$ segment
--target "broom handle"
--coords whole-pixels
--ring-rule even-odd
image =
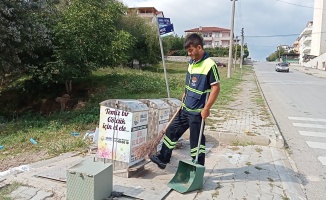
[[[197,151],[195,160],[195,164],[199,163],[198,162],[198,159],[200,148],[201,141],[203,133],[204,127],[204,121],[205,121],[202,117],[200,131],[198,142]],[[209,95],[209,92],[208,94],[207,92],[206,97],[205,103],[206,103]]]

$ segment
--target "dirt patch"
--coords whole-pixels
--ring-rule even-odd
[[[25,91],[24,93],[19,90],[3,90],[1,96],[0,101],[0,105],[6,105],[0,108],[0,116],[2,115],[3,117],[8,118],[12,117],[13,110],[16,116],[20,116],[28,112],[37,113],[45,116],[50,115],[54,112],[61,110],[61,104],[55,101],[56,98],[66,94],[66,92],[62,86],[53,86],[49,88],[48,87],[48,91],[39,91],[35,94],[30,94]],[[85,83],[75,83],[73,87],[74,87],[71,93],[69,93],[70,98],[66,105],[65,110],[72,110],[79,106],[80,102],[86,102],[89,98],[90,91],[93,91],[93,88],[91,88]]]
[[[9,169],[10,168],[17,167],[21,165],[24,165],[32,163],[49,158],[49,156],[47,153],[47,151],[39,151],[37,152],[27,152],[21,153],[18,155],[12,156],[8,156],[4,158],[0,159],[0,163],[1,163],[0,167],[0,171],[5,171]]]

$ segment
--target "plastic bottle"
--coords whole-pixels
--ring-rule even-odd
[[[78,136],[81,135],[77,132],[71,132],[71,135],[74,136]]]
[[[30,138],[30,142],[34,144],[35,145],[38,143],[32,138]]]

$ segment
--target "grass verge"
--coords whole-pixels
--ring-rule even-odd
[[[82,136],[89,130],[93,130],[98,126],[99,120],[99,102],[109,99],[129,99],[152,98],[163,98],[167,97],[166,87],[163,70],[161,66],[148,67],[141,71],[123,68],[111,68],[101,69],[94,71],[91,77],[78,81],[84,83],[88,91],[84,107],[80,109],[74,109],[64,112],[55,112],[46,116],[32,112],[27,112],[23,116],[13,119],[5,121],[0,125],[0,145],[4,147],[0,155],[0,159],[13,155],[18,155],[23,152],[47,151],[51,157],[62,153],[72,151],[79,151],[86,148],[90,144],[86,141],[82,140]],[[218,100],[213,108],[219,108],[225,106],[232,101],[237,93],[236,87],[241,83],[239,71],[232,74],[232,78],[227,78],[227,68],[219,68],[219,72],[221,81],[221,91]],[[171,97],[180,99],[184,90],[185,83],[184,79],[188,64],[175,62],[166,62]],[[77,137],[71,136],[70,132],[79,132],[81,136]],[[243,67],[243,75],[250,69],[250,67]],[[38,143],[34,145],[29,141],[31,137]],[[20,98],[18,93],[16,98]]]

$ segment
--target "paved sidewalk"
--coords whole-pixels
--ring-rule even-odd
[[[296,176],[297,172],[292,169],[286,153],[283,148],[283,141],[281,136],[269,110],[262,99],[254,74],[252,74],[244,77],[244,81],[242,85],[239,89],[239,93],[236,101],[232,103],[226,108],[216,111],[211,118],[219,121],[210,127],[206,127],[209,131],[209,139],[215,139],[219,141],[220,145],[214,148],[207,156],[205,182],[203,191],[182,195],[174,191],[169,195],[167,199],[178,199],[182,198],[187,199],[248,199],[306,199],[300,181]]]
[[[323,78],[325,78],[326,80],[326,71],[324,70],[323,70],[312,68],[305,67],[297,64],[291,64],[290,69],[292,68],[293,69],[300,72],[312,75],[316,77]]]
[[[237,99],[227,107],[213,110],[210,119],[212,121],[205,131],[208,143],[206,166],[203,189],[185,194],[180,194],[167,188],[166,184],[170,181],[174,174],[178,165],[178,159],[189,159],[189,146],[186,141],[182,149],[177,149],[173,152],[174,156],[169,166],[164,170],[160,170],[152,163],[146,164],[144,173],[129,179],[114,176],[115,189],[119,186],[135,190],[137,194],[131,194],[124,190],[127,199],[133,198],[146,199],[159,199],[165,197],[165,199],[220,199],[249,200],[256,199],[267,200],[306,199],[300,181],[297,177],[297,172],[292,167],[283,146],[283,140],[270,113],[260,95],[260,91],[253,74],[244,77],[244,82],[237,90]],[[2,181],[0,176],[0,183],[7,183],[20,182],[27,185],[18,190],[25,190],[24,194],[30,192],[41,191],[50,196],[42,199],[65,199],[65,183],[36,177],[34,176],[41,171],[61,167],[68,166],[67,162],[85,158],[66,154],[65,156],[41,163],[29,165],[33,170],[11,176]],[[16,199],[41,199],[31,195]],[[17,189],[12,194],[17,195]]]

